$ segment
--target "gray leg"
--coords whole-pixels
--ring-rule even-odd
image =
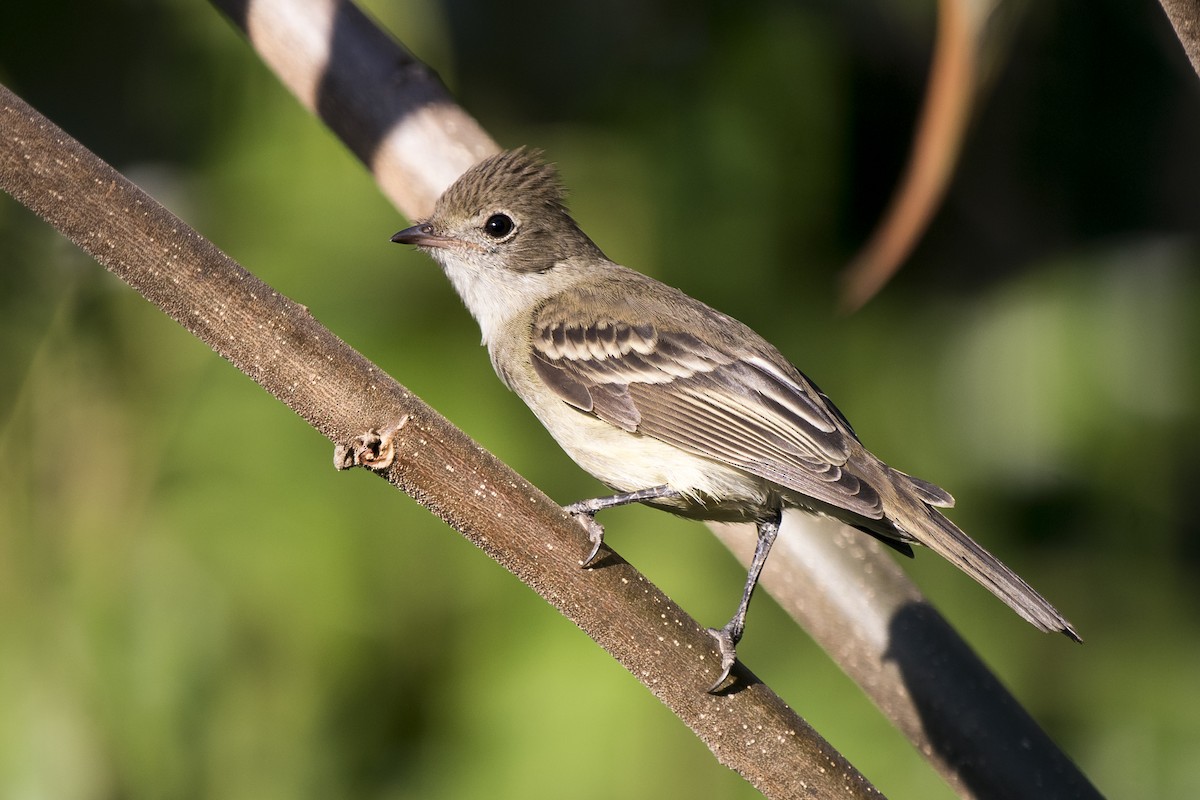
[[[588,555],[581,563],[585,568],[591,566],[597,556],[603,542],[604,528],[595,521],[595,514],[602,510],[654,499],[679,496],[679,492],[665,485],[630,492],[622,493],[610,496],[583,500],[564,507],[565,511],[578,519],[588,532],[589,538],[593,545],[592,549]]]
[[[751,598],[770,550],[777,536],[781,520],[781,511],[776,510],[772,518],[758,522],[758,539],[739,606],[734,615],[726,625],[719,629],[709,628],[709,633],[716,639],[718,651],[721,655],[721,674],[713,685],[707,691],[713,694],[727,679],[736,660],[736,646],[740,641],[744,632],[746,616]]]

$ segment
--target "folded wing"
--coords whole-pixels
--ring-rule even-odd
[[[534,320],[532,364],[540,377],[565,402],[625,430],[656,438],[697,455],[726,463],[818,500],[869,519],[883,518],[882,502],[874,489],[845,469],[855,435],[836,408],[796,369],[775,364],[763,355],[740,358],[728,349],[708,343],[689,333],[661,329],[653,325],[603,320],[567,324],[547,311]]]

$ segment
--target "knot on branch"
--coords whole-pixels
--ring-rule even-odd
[[[395,434],[407,424],[410,415],[406,414],[393,425],[381,430],[372,428],[357,437],[349,444],[337,444],[334,450],[334,465],[336,470],[344,470],[357,466],[361,466],[376,471],[383,471],[390,467],[395,459]]]

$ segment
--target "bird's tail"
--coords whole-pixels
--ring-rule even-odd
[[[1022,617],[1039,629],[1046,632],[1060,632],[1078,642],[1083,641],[1068,620],[1051,604],[1012,570],[968,536],[952,522],[919,497],[918,491],[918,497],[910,496],[899,498],[899,508],[888,508],[887,515],[900,528],[919,542],[955,565],[1006,603]],[[900,481],[910,477],[899,472]]]

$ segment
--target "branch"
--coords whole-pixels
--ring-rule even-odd
[[[831,519],[787,514],[761,579],[775,600],[798,622],[963,798],[1101,798],[1099,793],[933,606],[928,603],[897,563],[872,539]],[[745,564],[749,561],[753,536],[740,525],[713,525],[715,533]]]
[[[882,289],[900,267],[928,226],[949,184],[960,150],[971,108],[975,83],[978,42],[987,11],[966,0],[940,0],[938,4],[938,26],[926,97],[905,174],[884,216],[869,239],[842,275],[841,307],[846,313],[858,310]]]
[[[702,691],[714,678],[720,662],[706,631],[614,552],[597,569],[581,570],[578,559],[589,549],[586,534],[557,505],[313,319],[306,309],[272,290],[4,87],[0,91],[0,186],[333,441],[341,445],[373,430],[382,431],[395,456],[380,474],[419,501],[523,581],[591,636],[686,723],[723,763],[739,772],[768,797],[863,798],[880,796],[850,764],[750,672],[737,669],[739,690],[717,698]]]
[[[1200,76],[1200,0],[1159,0],[1174,29],[1176,34],[1186,53],[1195,72]]]
[[[844,312],[855,312],[875,296],[900,268],[925,231],[950,183],[977,92],[980,55],[988,32],[989,19],[1000,3],[963,0],[939,0],[937,33],[925,101],[903,178],[877,228],[842,274],[840,306]],[[1195,72],[1200,75],[1200,0],[1159,0]]]

